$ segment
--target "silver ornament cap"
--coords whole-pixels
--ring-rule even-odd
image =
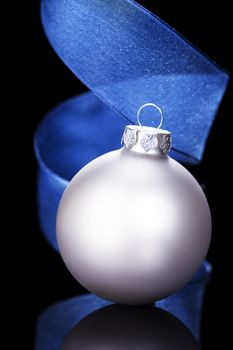
[[[160,154],[165,155],[170,151],[172,143],[172,139],[171,132],[166,130],[160,129],[163,122],[163,114],[161,109],[156,105],[152,103],[146,103],[140,107],[138,111],[137,116],[138,125],[130,125],[126,126],[123,135],[122,139],[122,143],[126,148],[136,152],[153,154],[162,153]],[[143,108],[148,106],[152,106],[158,110],[160,114],[160,123],[157,128],[153,127],[142,126],[140,119],[140,114]]]

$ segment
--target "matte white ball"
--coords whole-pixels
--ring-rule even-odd
[[[118,303],[131,304],[142,304],[152,302],[174,293],[186,284],[197,270],[207,253],[211,234],[211,218],[208,204],[202,189],[192,175],[180,164],[168,156],[142,154],[123,148],[104,155],[87,164],[72,180],[63,195],[59,208],[57,218],[57,238],[60,251],[66,265],[75,278],[88,290],[102,297]]]

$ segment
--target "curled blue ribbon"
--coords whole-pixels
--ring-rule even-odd
[[[147,102],[155,102],[164,112],[165,118],[164,127],[173,133],[173,147],[177,150],[198,161],[202,158],[205,144],[210,128],[228,82],[228,75],[159,18],[132,0],[42,0],[41,12],[43,25],[48,38],[53,47],[60,57],[76,76],[86,84],[94,94],[131,123],[135,123],[137,110],[143,104]],[[144,124],[153,126],[158,121],[147,115]]]

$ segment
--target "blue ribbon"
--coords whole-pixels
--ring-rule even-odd
[[[44,29],[51,44],[60,57],[73,73],[89,87],[94,94],[131,123],[135,123],[136,112],[141,105],[147,102],[154,102],[163,109],[165,116],[164,128],[169,129],[173,135],[173,148],[199,161],[202,157],[206,140],[212,123],[228,81],[228,75],[159,18],[132,0],[42,0],[41,12]],[[157,124],[157,119],[145,114],[145,124],[152,125]]]

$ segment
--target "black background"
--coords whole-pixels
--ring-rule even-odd
[[[37,218],[35,188],[36,165],[33,153],[32,139],[36,127],[46,112],[56,104],[71,96],[76,95],[87,90],[85,86],[76,78],[60,60],[48,43],[41,27],[39,13],[39,1],[31,0],[25,13],[26,39],[28,52],[25,57],[26,63],[26,72],[29,79],[27,89],[27,127],[24,135],[29,141],[26,154],[30,157],[26,160],[29,171],[23,172],[27,182],[27,189],[30,183],[30,194],[27,207],[23,212],[28,226],[30,216],[30,228],[26,229],[20,242],[20,259],[25,261],[23,267],[25,279],[18,288],[23,290],[24,297],[23,310],[27,314],[26,331],[21,333],[21,339],[25,348],[32,348],[34,334],[35,322],[39,312],[50,304],[85,291],[72,277],[66,269],[59,255],[52,250],[41,234]],[[203,312],[202,333],[202,349],[207,350],[214,348],[226,349],[230,340],[230,333],[228,333],[226,316],[229,315],[229,299],[227,293],[229,289],[230,269],[230,255],[232,251],[230,247],[231,219],[228,212],[227,198],[229,194],[229,184],[226,179],[231,158],[228,148],[230,146],[231,132],[228,126],[232,117],[232,100],[231,96],[232,84],[231,82],[221,105],[207,144],[206,150],[202,164],[196,169],[190,169],[198,180],[206,184],[206,192],[211,208],[213,219],[213,237],[208,257],[209,261],[213,264],[213,276],[207,288]],[[228,1],[218,2],[198,0],[186,3],[173,1],[163,0],[159,1],[138,1],[143,5],[155,13],[172,26],[224,68],[232,71],[231,37],[232,23]],[[31,132],[27,131],[30,124]]]

